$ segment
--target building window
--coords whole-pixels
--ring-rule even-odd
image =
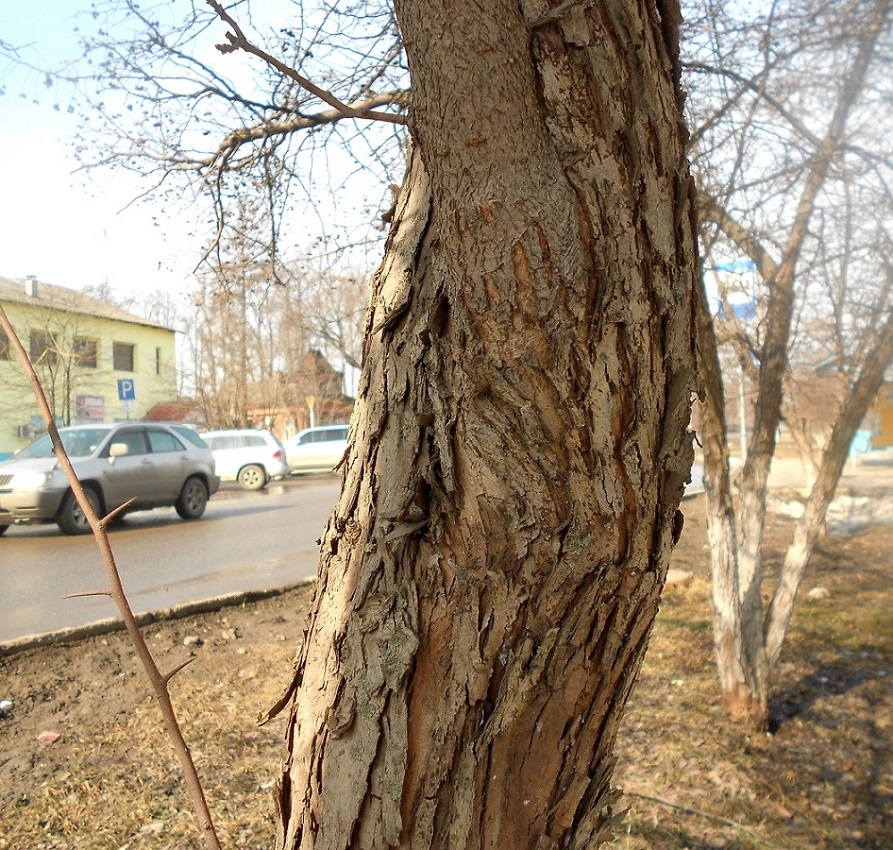
[[[11,348],[9,340],[4,330],[0,327],[0,360],[7,360],[11,359]]]
[[[134,366],[134,345],[125,343],[113,342],[113,366],[114,370],[131,372],[135,371]]]
[[[156,375],[161,375],[162,351],[160,347],[156,347],[155,352],[155,369]]]
[[[96,340],[85,338],[76,337],[74,341],[74,354],[77,365],[87,368],[98,368],[98,344]]]
[[[39,363],[51,365],[56,363],[58,359],[58,353],[55,341],[53,337],[49,332],[43,331],[32,331],[30,334],[30,348],[29,353],[32,363],[37,364]]]

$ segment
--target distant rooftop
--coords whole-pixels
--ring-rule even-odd
[[[22,279],[9,279],[0,277],[0,302],[23,304],[77,314],[103,318],[160,329],[174,330],[165,325],[127,311],[101,300],[72,289],[47,283],[31,277]]]

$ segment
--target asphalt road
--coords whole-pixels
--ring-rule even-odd
[[[227,487],[211,498],[204,516],[199,521],[185,522],[171,508],[131,514],[108,535],[131,606],[136,614],[235,592],[262,590],[292,583],[315,574],[318,557],[317,541],[338,495],[339,480],[334,476],[310,476],[270,484],[266,490],[255,493]],[[69,594],[103,589],[107,585],[101,558],[92,536],[72,537],[61,534],[55,525],[43,526],[15,526],[0,538],[0,642],[82,625],[117,616],[115,605],[106,597],[64,598]]]

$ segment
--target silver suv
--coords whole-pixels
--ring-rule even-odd
[[[264,488],[271,479],[280,478],[288,474],[283,446],[275,436],[268,431],[244,429],[240,430],[224,430],[202,433],[201,437],[213,452],[217,471],[223,481],[236,481],[245,490],[258,490]]]
[[[204,512],[209,496],[217,491],[219,482],[211,452],[194,433],[185,434],[176,426],[130,422],[69,427],[60,429],[60,436],[77,475],[95,509],[102,515],[133,499],[128,512],[172,505],[183,519],[198,519]],[[0,535],[6,532],[11,524],[55,522],[65,534],[82,534],[90,530],[87,519],[77,502],[54,455],[50,437],[45,435],[0,464]]]

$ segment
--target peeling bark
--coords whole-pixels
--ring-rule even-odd
[[[323,538],[319,580],[307,639],[297,661],[280,798],[281,848],[598,847],[616,819],[612,749],[622,711],[641,664],[666,573],[678,505],[692,460],[688,423],[693,370],[692,290],[696,251],[673,42],[655,9],[624,2],[575,6],[543,23],[548,4],[494,2],[471,8],[397,2],[413,79],[412,158],[381,265],[373,280],[365,359],[340,499]]]

